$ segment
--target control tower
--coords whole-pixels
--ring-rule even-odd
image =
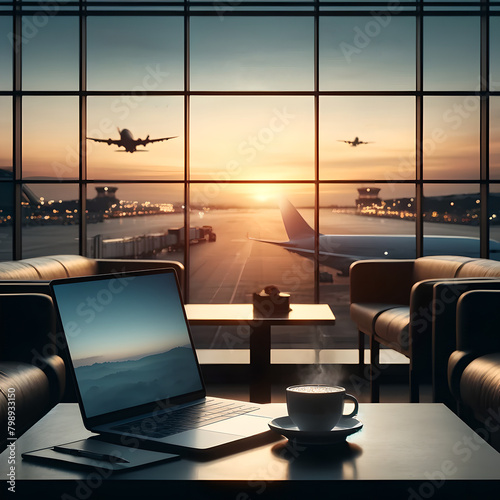
[[[115,199],[116,197],[116,192],[118,188],[117,187],[99,186],[97,187],[95,187],[95,188],[97,192],[97,198],[108,197],[106,198],[111,198]]]
[[[94,212],[103,212],[109,209],[113,205],[119,203],[119,199],[117,199],[116,194],[118,187],[100,186],[95,187],[97,194],[95,198],[87,200],[87,207],[89,211]]]
[[[372,207],[376,206],[380,207],[384,204],[379,196],[380,188],[366,187],[358,188],[358,199],[356,199],[356,206],[358,210],[361,210],[365,207]]]

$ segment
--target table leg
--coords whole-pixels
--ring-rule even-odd
[[[370,340],[370,381],[371,403],[378,403],[380,398],[380,376],[381,372],[380,367],[380,344],[375,340],[373,335],[371,335]]]
[[[271,352],[271,329],[270,325],[262,325],[258,326],[250,326],[250,401],[258,403],[267,403],[271,402],[271,376],[270,372],[271,362],[270,356]]]
[[[365,348],[365,334],[360,330],[358,330],[358,350],[359,362],[358,362],[360,369],[361,372],[363,372],[365,361],[364,362],[365,354],[364,352]]]

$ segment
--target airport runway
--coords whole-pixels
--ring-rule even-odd
[[[205,215],[203,223],[213,226],[217,236],[217,242],[191,246],[191,283],[190,298],[192,302],[217,303],[250,302],[252,292],[260,291],[265,285],[276,284],[284,291],[290,291],[302,302],[313,302],[313,282],[312,267],[307,265],[307,260],[272,245],[250,240],[247,236],[287,241],[281,220],[274,218],[267,218],[266,214],[256,213],[254,218],[247,213],[221,211]]]
[[[279,212],[264,210],[251,214],[245,211],[218,211],[204,215],[203,223],[213,226],[217,236],[217,242],[191,246],[190,302],[201,303],[228,303],[251,302],[252,293],[260,291],[267,284],[276,284],[280,290],[291,294],[291,303],[312,303],[314,299],[314,271],[311,261],[276,246],[248,239],[247,234],[252,237],[282,241],[288,240]],[[349,318],[348,278],[334,276],[334,284],[321,284],[321,301],[331,304],[337,319],[336,327],[319,329],[303,327],[277,327],[273,329],[273,347],[290,347],[313,348],[320,346],[335,348],[356,346],[357,333]],[[246,339],[236,335],[236,328],[194,329],[195,344],[201,348],[220,348],[224,347],[243,348],[247,347]],[[325,268],[328,272],[335,273],[333,269]]]
[[[251,240],[247,236],[258,238],[284,241],[288,240],[278,208],[253,210],[213,210],[201,215],[196,212],[191,212],[191,226],[211,225],[217,236],[217,242],[208,242],[191,246],[190,281],[190,303],[228,303],[251,302],[251,293],[260,291],[265,285],[275,284],[284,292],[292,293],[292,302],[312,303],[314,298],[313,267],[309,260],[272,245]],[[320,283],[320,301],[331,305],[337,319],[337,325],[317,335],[304,328],[295,327],[294,332],[282,327],[274,329],[273,340],[281,347],[289,345],[311,348],[318,338],[329,348],[356,347],[357,333],[349,318],[349,300],[348,277],[337,275],[335,270],[325,267],[320,269],[333,275],[333,283]],[[406,220],[388,219],[333,213],[326,208],[320,212],[321,232],[327,234],[414,234],[414,222]],[[24,226],[23,231],[24,258],[59,253],[78,253],[78,226]],[[89,238],[101,233],[104,238],[116,238],[164,231],[183,225],[183,214],[166,215],[110,220],[88,226]],[[428,234],[455,235],[479,237],[479,227],[450,224],[437,224],[427,223],[424,230]],[[222,341],[220,331],[209,333],[208,329],[196,334],[198,347],[219,347]],[[10,228],[6,227],[0,230],[0,257],[4,260],[10,260]],[[182,252],[161,254],[159,258],[183,261]],[[301,209],[301,213],[308,222],[312,224],[313,210]],[[492,239],[499,236],[500,228],[494,225],[491,232]],[[246,347],[246,339],[242,339],[235,347]]]

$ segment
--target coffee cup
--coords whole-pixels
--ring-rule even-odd
[[[293,422],[300,430],[307,431],[328,431],[334,428],[342,417],[351,417],[357,414],[358,410],[358,402],[356,398],[350,394],[346,394],[345,388],[338,386],[333,386],[321,384],[304,384],[291,386],[286,389],[286,399],[288,414]],[[354,404],[354,409],[348,414],[344,415],[344,400],[351,400]]]

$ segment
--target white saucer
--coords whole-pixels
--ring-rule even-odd
[[[364,426],[357,418],[351,417],[342,417],[337,425],[331,431],[302,431],[294,424],[289,416],[283,416],[272,420],[268,425],[271,429],[287,438],[300,444],[317,445],[328,445],[343,442],[347,436],[360,430]]]

